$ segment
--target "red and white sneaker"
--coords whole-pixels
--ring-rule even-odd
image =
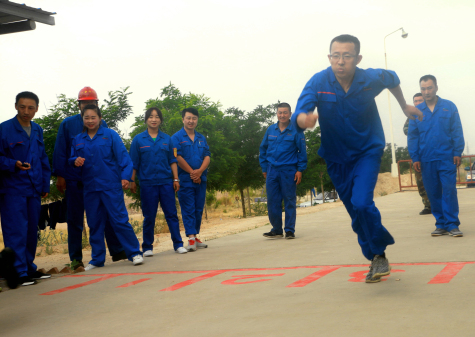
[[[190,252],[196,251],[197,249],[197,245],[196,238],[191,238],[193,239],[189,239],[188,244],[187,250]]]
[[[198,248],[207,248],[208,246],[208,245],[203,243],[199,238],[195,238],[196,242],[197,249]]]

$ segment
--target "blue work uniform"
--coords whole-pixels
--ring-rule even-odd
[[[284,201],[285,215],[285,232],[295,232],[296,209],[296,186],[295,176],[296,172],[303,172],[307,166],[307,158],[305,137],[302,131],[297,131],[294,125],[290,124],[282,131],[279,130],[279,122],[270,126],[267,130],[260,146],[259,162],[263,172],[267,174],[266,178],[267,204],[269,219],[275,233],[282,234],[282,200]]]
[[[82,261],[82,239],[84,223],[84,197],[83,184],[81,178],[81,170],[78,168],[71,168],[68,163],[71,152],[72,139],[83,131],[84,125],[81,115],[78,114],[67,118],[60,124],[57,136],[53,156],[53,175],[60,176],[66,180],[66,187],[65,196],[67,208],[68,248],[70,260]],[[105,227],[105,236],[110,255],[116,255],[124,250],[117,237],[108,220],[107,219]],[[102,121],[102,126],[107,127],[106,121]]]
[[[5,246],[13,249],[16,254],[15,267],[20,277],[32,276],[37,269],[33,262],[35,257],[37,245],[37,230],[41,209],[41,193],[49,193],[51,171],[43,140],[43,129],[37,124],[31,121],[31,132],[30,136],[25,132],[16,117],[0,124],[0,204],[1,224]],[[31,169],[23,171],[16,168],[16,161],[30,163]]]
[[[204,171],[201,177],[201,184],[193,183],[189,173],[185,171],[178,166],[178,171],[180,182],[180,189],[178,192],[178,197],[181,209],[183,222],[186,235],[195,235],[200,233],[202,215],[206,196],[207,175],[208,169]],[[196,131],[195,132],[194,142],[189,137],[183,128],[172,136],[173,145],[176,156],[181,156],[188,164],[193,169],[199,169],[204,161],[205,157],[210,157],[210,151],[205,137]]]
[[[129,260],[137,255],[141,255],[139,242],[128,220],[128,215],[125,205],[121,180],[131,180],[133,165],[129,155],[119,135],[113,130],[100,126],[97,132],[91,140],[87,132],[79,133],[72,141],[70,164],[72,169],[76,169],[73,162],[79,157],[85,158],[84,166],[80,167],[81,173],[81,180],[84,186],[84,204],[90,230],[90,243],[92,247],[92,259],[89,263],[98,267],[103,267],[105,260],[104,228],[108,218]]]
[[[156,219],[159,201],[168,225],[175,250],[183,246],[183,242],[180,233],[176,204],[175,203],[175,192],[173,186],[173,174],[170,165],[177,162],[173,150],[173,145],[170,136],[160,131],[155,140],[149,135],[148,130],[145,131],[135,136],[130,147],[130,156],[133,163],[133,167],[137,172],[137,177],[140,182],[140,191],[142,212],[144,217],[143,226],[143,242],[142,247],[143,251],[153,250],[155,218]]]
[[[421,171],[423,180],[431,206],[432,213],[436,220],[436,227],[449,231],[459,226],[460,222],[458,216],[459,210],[456,187],[456,172],[457,168],[454,162],[454,157],[461,157],[465,145],[460,117],[456,106],[451,101],[439,98],[432,112],[424,101],[416,107],[423,113],[423,121],[413,120],[409,121],[408,140],[408,148],[412,161],[421,163]]]
[[[381,160],[385,145],[384,133],[375,101],[375,97],[384,89],[397,87],[400,82],[395,72],[379,69],[356,69],[353,81],[349,89],[346,93],[337,80],[330,66],[329,67],[311,78],[304,88],[297,103],[296,111],[292,117],[292,121],[298,127],[296,120],[299,114],[313,112],[316,106],[318,112],[321,131],[321,145],[318,154],[325,159],[329,175],[352,220],[352,228],[358,236],[358,240],[364,256],[370,260],[376,255],[382,255],[388,245],[394,244],[394,239],[382,224],[380,213],[373,200],[373,195],[379,172]]]

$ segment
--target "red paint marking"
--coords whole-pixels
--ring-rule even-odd
[[[324,267],[320,270],[308,276],[289,285],[286,287],[303,287],[315,281],[340,268],[340,266],[333,266],[329,267]]]
[[[335,93],[327,92],[317,92],[317,94],[321,94],[319,93],[323,94],[327,94],[336,95]]]
[[[221,270],[223,271],[213,271],[204,275],[199,276],[183,282],[178,283],[170,287],[160,290],[161,291],[174,291],[190,285],[206,279],[208,279],[223,273],[227,271],[225,270]]]
[[[449,283],[456,274],[464,267],[466,263],[448,263],[443,270],[436,275],[432,280],[427,283],[429,284],[434,284]]]
[[[144,278],[146,279],[141,279],[131,282],[125,284],[120,286],[115,287],[117,288],[125,288],[136,285],[137,284],[144,282],[151,279],[152,278]]]
[[[39,295],[53,295],[64,292],[70,290],[76,289],[82,287],[92,284],[100,282],[117,276],[119,275],[107,275],[109,276],[105,276],[91,280],[86,282],[71,286],[41,294]],[[95,275],[90,275],[93,276]]]
[[[140,150],[142,148],[147,148],[151,146],[142,146],[141,148],[140,146]]]
[[[280,273],[282,274],[269,274],[249,275],[239,275],[231,276],[235,278],[236,279],[232,279],[221,282],[221,284],[226,285],[235,285],[253,283],[268,281],[273,280],[271,279],[263,279],[244,282],[238,282],[236,281],[242,280],[256,278],[269,277],[282,276],[286,274],[284,273]]]
[[[348,276],[352,277],[347,281],[352,282],[365,282],[366,276],[366,275],[368,272],[368,270],[363,270],[365,271],[360,271],[352,273]],[[392,272],[390,273],[401,272],[405,272],[405,270],[400,270],[394,269],[390,271]],[[389,275],[380,279],[383,281],[386,281],[389,276]]]

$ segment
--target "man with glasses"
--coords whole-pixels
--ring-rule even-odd
[[[415,171],[415,176],[417,187],[418,187],[418,191],[422,199],[424,205],[424,209],[418,214],[423,215],[431,214],[431,205],[424,186],[421,172]],[[416,93],[413,97],[414,106],[416,106],[425,101],[424,100],[421,93]],[[410,119],[408,117],[403,127],[403,131],[406,136],[408,135],[409,123]]]
[[[408,149],[416,171],[421,173],[432,208],[432,213],[436,219],[436,229],[430,235],[435,236],[450,235],[454,237],[462,237],[463,233],[459,230],[460,221],[458,217],[459,211],[456,186],[456,172],[461,163],[461,157],[465,146],[461,122],[457,107],[451,101],[440,98],[437,94],[438,89],[436,78],[432,75],[426,75],[420,78],[420,87],[424,102],[417,106],[422,112],[424,117],[423,121],[413,121],[409,122],[408,141]]]
[[[341,35],[331,40],[329,59],[331,66],[313,76],[304,88],[298,101],[296,110],[291,120],[298,125],[298,130],[314,127],[318,118],[320,126],[322,142],[318,154],[325,159],[330,177],[352,220],[352,227],[356,234],[364,256],[373,262],[366,277],[366,283],[380,282],[382,276],[389,275],[391,268],[385,254],[386,247],[394,243],[394,239],[381,223],[381,216],[373,201],[373,194],[377,180],[385,144],[384,132],[374,98],[387,87],[396,98],[406,116],[413,120],[415,115],[422,121],[422,113],[413,106],[407,105],[400,87],[400,82],[395,72],[379,69],[364,69],[356,68],[362,59],[359,39],[350,35]],[[319,114],[313,113],[316,107]]]

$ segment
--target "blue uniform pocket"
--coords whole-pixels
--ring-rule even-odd
[[[450,116],[439,116],[439,128],[440,134],[445,135],[449,135],[450,133]]]
[[[319,94],[318,97],[317,111],[322,118],[335,118],[335,117],[337,113],[337,106],[336,101],[337,103],[336,95],[327,93],[323,94]]]

